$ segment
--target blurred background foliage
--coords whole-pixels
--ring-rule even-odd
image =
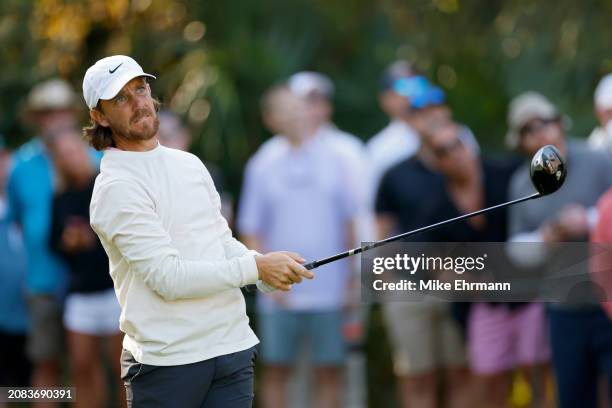
[[[117,53],[133,55],[147,71],[159,75],[153,90],[166,106],[186,116],[195,137],[193,152],[223,168],[230,184],[236,191],[244,164],[252,152],[269,136],[260,122],[259,99],[266,87],[298,70],[311,69],[327,73],[337,84],[335,123],[365,140],[385,125],[386,119],[377,106],[378,79],[383,68],[396,58],[407,58],[446,90],[457,118],[470,126],[486,149],[500,149],[505,131],[505,111],[509,98],[521,91],[534,88],[548,95],[573,121],[572,134],[585,137],[595,123],[592,112],[592,92],[599,77],[612,70],[612,58],[609,53],[612,36],[612,2],[601,0],[510,1],[494,0],[333,0],[265,0],[185,1],[163,0],[3,0],[0,4],[0,113],[0,130],[14,147],[32,135],[19,116],[27,91],[39,80],[58,75],[67,79],[79,90],[85,69],[100,57]]]
[[[599,77],[612,70],[612,1],[598,0],[511,1],[493,0],[257,0],[191,1],[157,0],[1,0],[0,11],[0,131],[14,148],[32,136],[32,130],[20,119],[27,91],[39,81],[56,75],[68,79],[79,93],[84,72],[94,61],[109,54],[129,54],[139,61],[146,71],[159,76],[152,87],[165,106],[185,116],[194,134],[193,152],[223,169],[231,191],[238,192],[245,161],[269,135],[260,122],[259,98],[267,87],[301,69],[318,70],[330,76],[336,84],[334,120],[340,127],[366,140],[383,127],[387,120],[377,107],[378,80],[384,67],[397,58],[407,58],[446,90],[456,118],[470,126],[486,150],[502,150],[508,99],[522,91],[535,88],[548,96],[573,120],[571,134],[584,138],[596,124],[592,111],[592,93]],[[369,332],[377,341],[367,342],[370,406],[387,406],[394,398],[389,351],[377,308]],[[84,124],[88,114],[83,110]]]

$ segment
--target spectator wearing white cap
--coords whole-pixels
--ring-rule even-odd
[[[335,88],[332,81],[325,75],[317,72],[309,71],[302,71],[292,75],[287,82],[289,89],[295,94],[305,100],[307,108],[307,113],[318,133],[321,133],[325,137],[329,137],[346,157],[352,162],[356,170],[360,172],[365,171],[365,162],[363,142],[357,137],[341,130],[332,122],[333,109],[332,100],[334,94]]]
[[[612,164],[606,154],[588,148],[585,143],[567,138],[562,118],[553,104],[538,92],[527,92],[518,96],[511,102],[508,117],[509,130],[507,134],[507,143],[529,158],[544,145],[555,145],[567,160],[569,170],[563,186],[553,195],[509,208],[509,233],[511,241],[556,243],[561,242],[587,242],[592,225],[593,207],[602,194],[612,186]],[[601,306],[589,300],[594,298],[594,288],[589,287],[582,297],[571,302],[548,303],[545,316],[543,304],[533,303],[514,312],[521,327],[517,332],[517,339],[520,343],[513,356],[519,365],[535,367],[546,363],[548,356],[547,346],[543,342],[547,317],[553,366],[556,378],[559,407],[597,407],[599,375],[607,377],[608,396],[612,387],[612,323],[605,314]],[[527,160],[512,176],[508,199],[515,199],[534,192],[529,175],[529,163]],[[488,333],[500,333],[495,323],[505,320],[497,311],[488,310],[480,328],[476,327],[473,332]],[[481,347],[475,351],[476,356],[488,355],[486,348]],[[507,341],[500,337],[496,343],[503,346]],[[494,345],[496,337],[490,337],[490,345]],[[589,270],[584,266],[582,272],[586,276]],[[587,259],[589,253],[585,253],[583,259]],[[544,391],[542,383],[538,390]],[[578,267],[574,273],[581,273]]]
[[[284,84],[271,88],[262,98],[262,115],[266,126],[277,134],[271,139],[277,148],[272,152],[266,144],[247,163],[238,217],[238,225],[244,242],[259,250],[275,250],[284,246],[297,250],[309,259],[318,259],[329,253],[340,252],[353,244],[353,228],[358,202],[355,190],[351,188],[352,170],[343,154],[334,147],[333,136],[317,133],[304,99],[299,97]],[[300,387],[298,394],[289,393],[290,385],[286,382],[296,370],[305,345],[311,346],[308,361],[314,372],[313,406],[328,407],[339,406],[341,394],[341,373],[346,361],[347,351],[342,329],[350,282],[349,261],[345,259],[322,267],[317,279],[301,285],[288,294],[277,292],[267,296],[258,296],[257,305],[259,331],[262,341],[262,360],[265,365],[262,383],[263,407],[292,407],[287,396],[292,395],[292,399],[305,400],[308,394],[300,396],[304,387]]]
[[[62,347],[61,299],[67,282],[64,266],[61,262],[51,251],[48,245],[51,222],[51,207],[55,174],[54,165],[48,154],[47,142],[54,129],[77,121],[77,112],[76,97],[70,85],[62,79],[51,79],[36,85],[27,97],[24,115],[25,122],[33,128],[37,136],[17,150],[8,183],[9,219],[17,222],[22,228],[26,252],[28,258],[26,282],[29,294],[28,300],[31,323],[27,349],[34,366],[32,386],[53,386],[59,384],[59,357]]]
[[[313,71],[302,71],[292,75],[287,81],[286,86],[293,94],[301,98],[305,103],[306,114],[310,124],[315,130],[310,137],[316,138],[320,136],[328,142],[328,146],[340,153],[347,161],[352,170],[354,177],[354,188],[361,189],[357,192],[363,199],[358,199],[364,203],[368,192],[367,183],[370,173],[366,165],[367,158],[363,143],[359,138],[338,128],[331,120],[333,112],[333,106],[331,100],[335,89],[332,81],[326,75]],[[273,156],[277,151],[284,151],[289,143],[283,138],[271,138],[262,145],[259,150]],[[359,226],[359,235],[370,233],[372,227],[365,224]]]
[[[347,162],[351,167],[351,172],[354,177],[353,183],[355,188],[359,189],[359,198],[361,202],[357,203],[360,208],[361,220],[358,233],[361,236],[370,233],[371,229],[367,220],[368,216],[364,213],[368,191],[367,186],[369,178],[369,171],[366,165],[366,153],[363,142],[357,137],[338,128],[332,121],[333,109],[332,100],[335,89],[334,85],[330,78],[318,72],[310,71],[302,71],[292,75],[287,82],[288,87],[292,93],[304,99],[309,119],[316,130],[313,137],[321,136],[327,139],[340,154],[346,158]]]
[[[363,141],[354,135],[340,129],[332,122],[333,110],[332,100],[335,92],[335,86],[329,77],[321,73],[313,71],[300,71],[289,77],[287,84],[290,90],[306,102],[307,114],[316,131],[313,138],[320,136],[328,142],[327,146],[337,151],[345,160],[350,169],[350,181],[355,194],[357,213],[355,221],[354,245],[358,246],[363,241],[374,238],[374,219],[369,203],[371,171],[368,162],[367,152]],[[352,374],[347,376],[347,403],[360,404],[365,398],[365,363],[359,363],[365,360],[358,346],[363,338],[363,323],[367,318],[367,309],[357,307],[356,302],[348,302],[352,304],[347,309],[345,331],[347,339],[353,346],[349,355],[346,370]],[[355,273],[352,282],[352,298],[356,299],[359,295],[358,277]],[[358,258],[351,263],[356,273],[359,268]]]
[[[612,155],[612,74],[608,74],[601,79],[595,91],[594,98],[594,103],[595,113],[598,120],[599,124],[592,132],[588,139],[589,145],[594,148],[603,150]]]

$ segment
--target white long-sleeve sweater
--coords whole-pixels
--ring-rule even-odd
[[[257,282],[258,274],[253,252],[235,239],[220,212],[220,200],[208,171],[195,155],[157,145],[155,149],[145,152],[134,152],[111,149],[105,151],[101,164],[101,172],[97,177],[90,207],[91,226],[99,237],[109,258],[110,272],[121,308],[120,327],[125,334],[123,345],[141,363],[165,366],[191,363],[246,349],[258,343],[258,339],[249,327],[244,298],[239,287]]]

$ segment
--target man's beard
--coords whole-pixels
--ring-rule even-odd
[[[146,109],[142,109],[137,111],[130,120],[130,124],[128,125],[109,124],[115,136],[119,137],[121,139],[132,142],[150,140],[158,133],[159,125],[159,119],[156,112]],[[142,117],[153,116],[153,126],[148,128],[148,126],[141,130],[137,130],[134,128],[130,129],[131,124],[138,122]]]

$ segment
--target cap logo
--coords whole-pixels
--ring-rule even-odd
[[[120,63],[118,66],[111,70],[109,67],[109,73],[112,74],[124,63]]]

